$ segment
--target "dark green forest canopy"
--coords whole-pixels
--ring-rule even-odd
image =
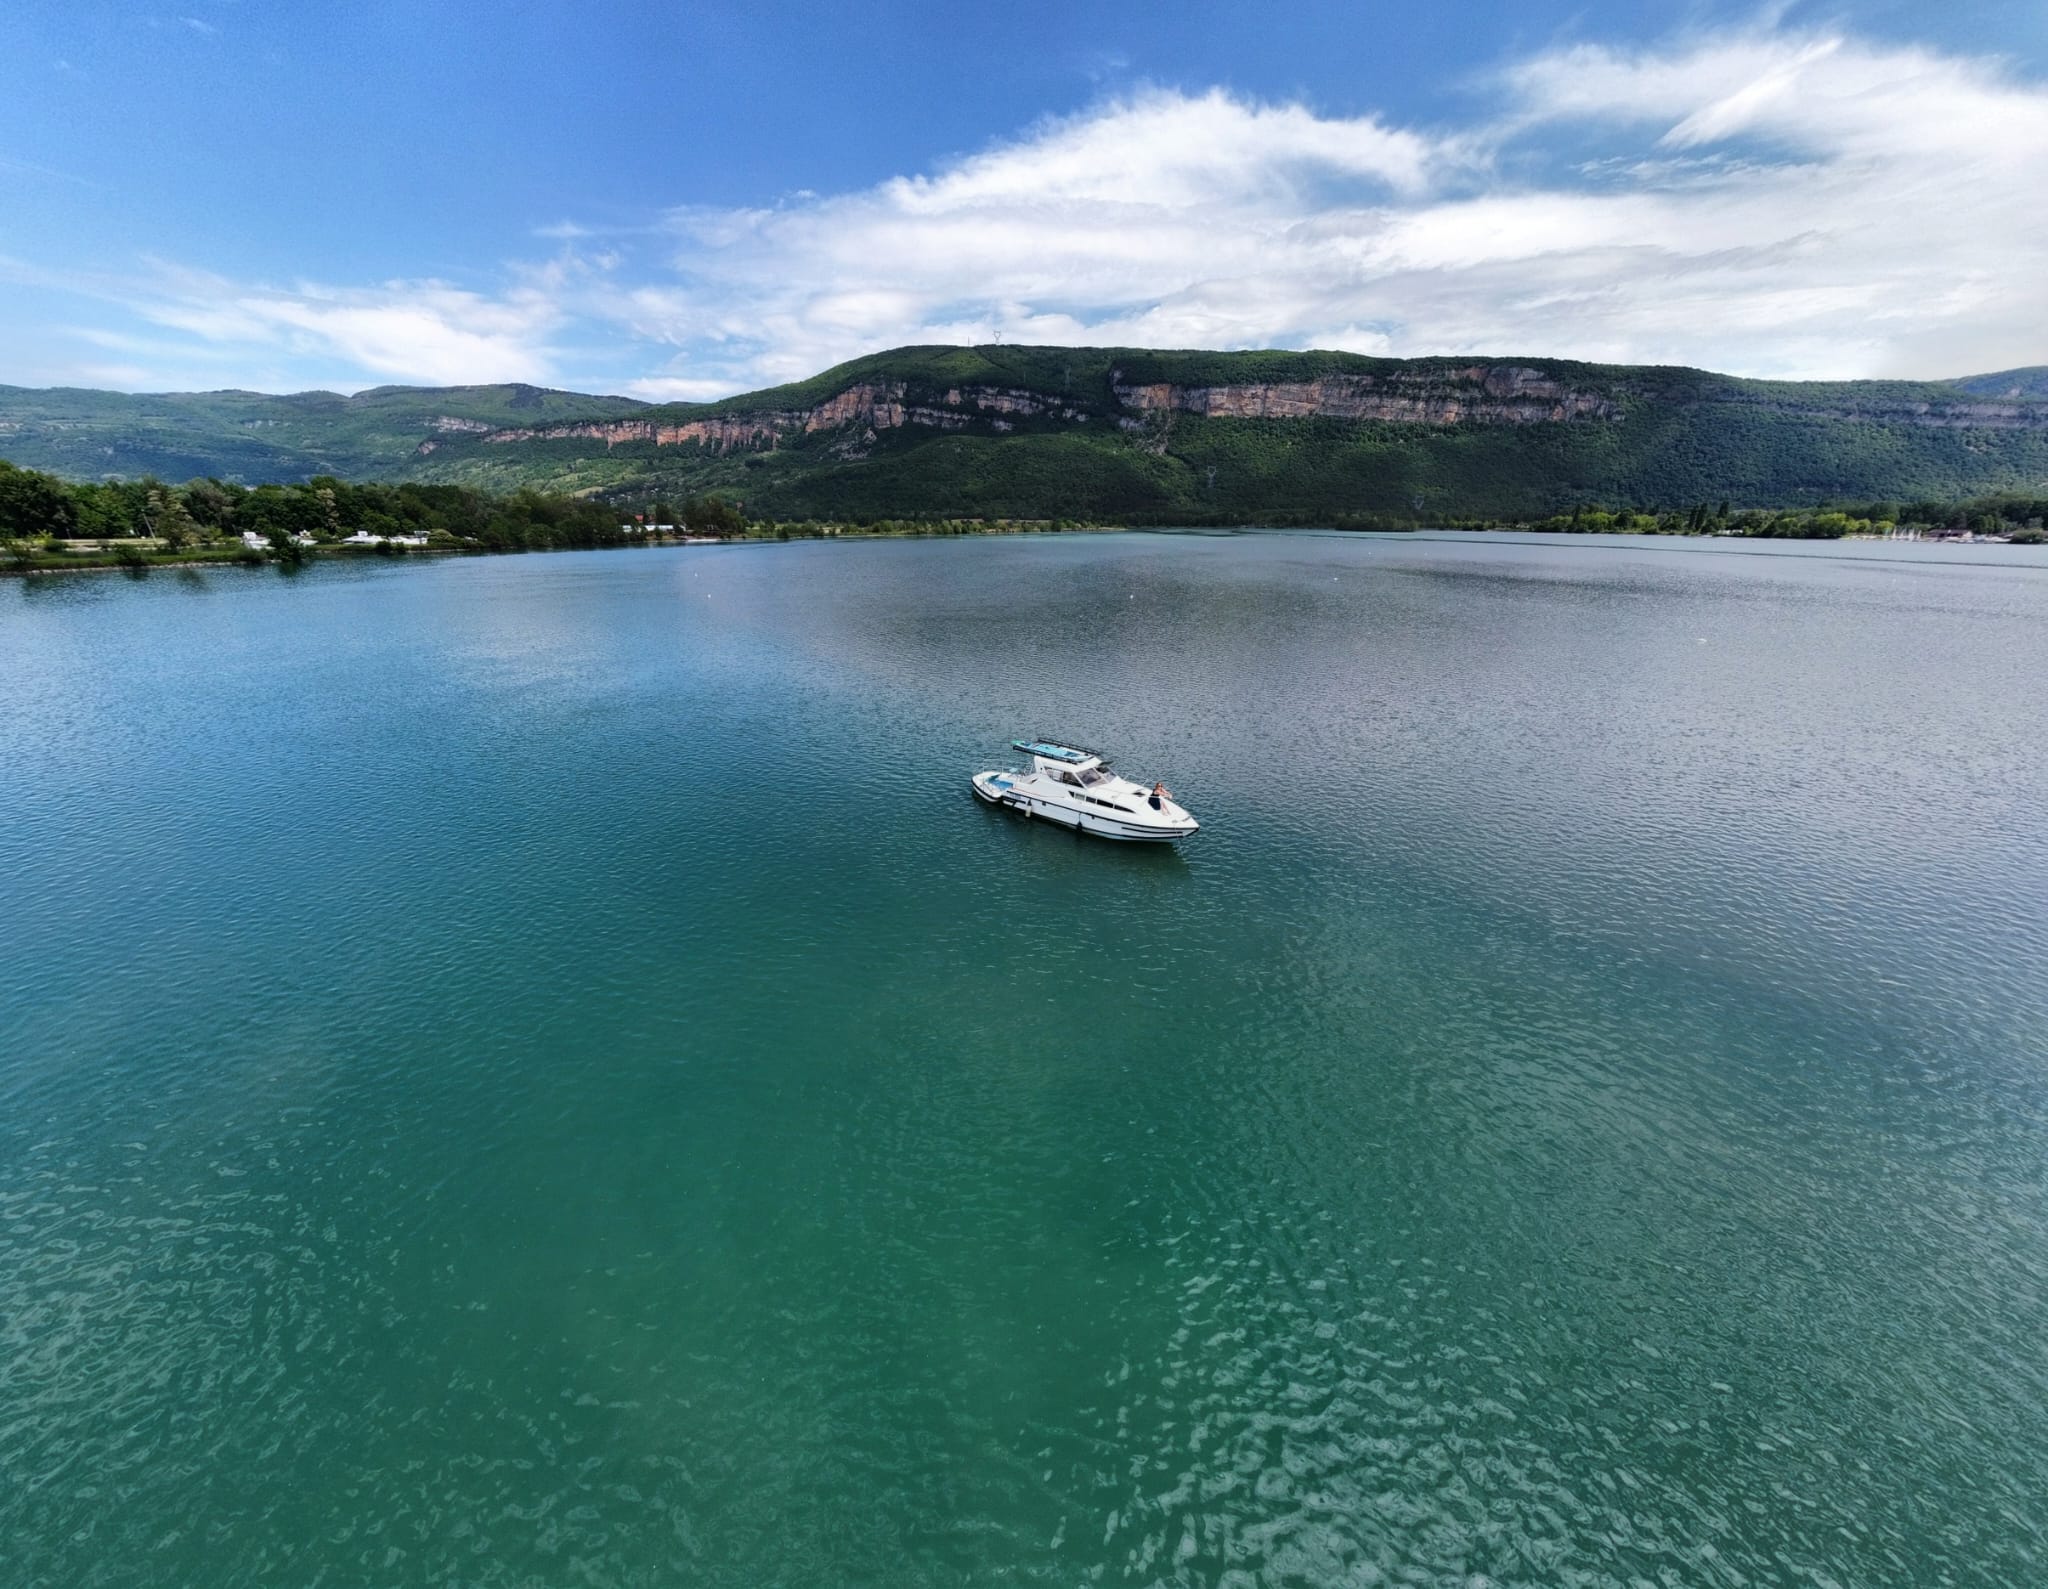
[[[151,540],[170,552],[249,535],[277,550],[298,554],[308,547],[339,544],[351,537],[419,539],[428,544],[484,550],[516,550],[621,545],[634,538],[617,508],[605,503],[532,491],[492,494],[457,485],[418,483],[349,483],[332,476],[252,488],[203,477],[176,486],[157,480],[72,482],[0,461],[0,539],[23,561],[43,542]],[[715,502],[709,509],[722,527],[737,529],[736,513]]]
[[[1677,368],[1601,365],[1537,357],[1392,360],[1339,352],[937,346],[902,348],[851,361],[803,381],[709,403],[656,405],[521,386],[379,389],[354,395],[218,393],[153,396],[0,388],[0,455],[72,479],[210,476],[232,482],[334,479],[463,486],[501,495],[531,489],[629,504],[722,494],[757,519],[1015,516],[1187,521],[1528,519],[1597,504],[1652,513],[1723,501],[1759,508],[2048,494],[2048,371],[2015,370],[1948,381],[1775,382]],[[1278,389],[1297,398],[1315,382],[1436,404],[1427,416],[1336,417],[1310,403],[1294,417],[1226,417],[1261,404],[1201,400]],[[1502,376],[1572,397],[1557,419],[1489,417],[1482,399]]]
[[[401,550],[405,544],[454,551],[514,551],[625,546],[666,534],[790,537],[854,528],[890,533],[956,533],[993,528],[1061,528],[1075,523],[1250,522],[1230,514],[1175,516],[1145,507],[1154,483],[1145,470],[1167,467],[1154,455],[1131,454],[1128,477],[1107,481],[1101,494],[1139,507],[1106,506],[1077,516],[1027,519],[871,513],[754,517],[716,494],[647,501],[636,510],[593,498],[566,497],[525,488],[500,495],[448,484],[348,482],[332,477],[252,488],[205,477],[174,486],[158,480],[74,482],[0,461],[0,542],[14,571],[92,560],[135,565],[164,558],[277,556],[296,563],[324,548]],[[1874,501],[1824,509],[1733,509],[1726,501],[1652,513],[1587,505],[1543,518],[1464,518],[1439,521],[1468,527],[1515,526],[1539,531],[1823,538],[1887,532],[1901,525],[2042,542],[2048,497],[2005,496],[1957,503]],[[1282,512],[1255,520],[1271,524],[1314,523],[1361,529],[1412,528],[1405,514],[1346,513],[1321,516]],[[1011,455],[1039,461],[1045,475],[1031,486],[1043,496],[1063,490],[1064,455],[1086,444],[1069,436]],[[947,487],[966,488],[989,453],[960,436],[945,453],[960,473]]]

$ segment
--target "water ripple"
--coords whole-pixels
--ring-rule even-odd
[[[0,727],[0,915],[15,931],[0,970],[0,1537],[23,1584],[1100,1582],[1142,1584],[2015,1584],[2048,1579],[2048,1077],[2048,837],[2036,817],[2048,737],[2023,681],[2048,662],[2048,581],[2026,570],[1352,536],[1134,536],[670,551],[9,586],[0,642],[12,697]],[[1173,783],[1206,825],[1182,854],[1122,852],[977,807],[962,780],[1017,731],[1073,734]]]

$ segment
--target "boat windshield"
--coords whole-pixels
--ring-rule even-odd
[[[1088,768],[1080,771],[1077,775],[1079,781],[1085,787],[1093,787],[1104,784],[1110,781],[1108,775],[1098,768]]]

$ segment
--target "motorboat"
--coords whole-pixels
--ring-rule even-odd
[[[1172,842],[1196,832],[1200,824],[1158,783],[1150,787],[1111,772],[1108,758],[1096,752],[1045,740],[1014,740],[1011,747],[1029,757],[1029,766],[974,774],[972,790],[983,801],[1106,838],[1128,841]]]

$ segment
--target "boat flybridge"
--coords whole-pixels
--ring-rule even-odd
[[[1082,831],[1118,840],[1168,842],[1193,834],[1200,824],[1159,784],[1150,788],[1110,772],[1108,759],[1088,750],[1037,740],[1016,740],[1012,748],[1031,757],[1029,768],[977,773],[971,781],[975,794],[989,804],[1005,806]]]

